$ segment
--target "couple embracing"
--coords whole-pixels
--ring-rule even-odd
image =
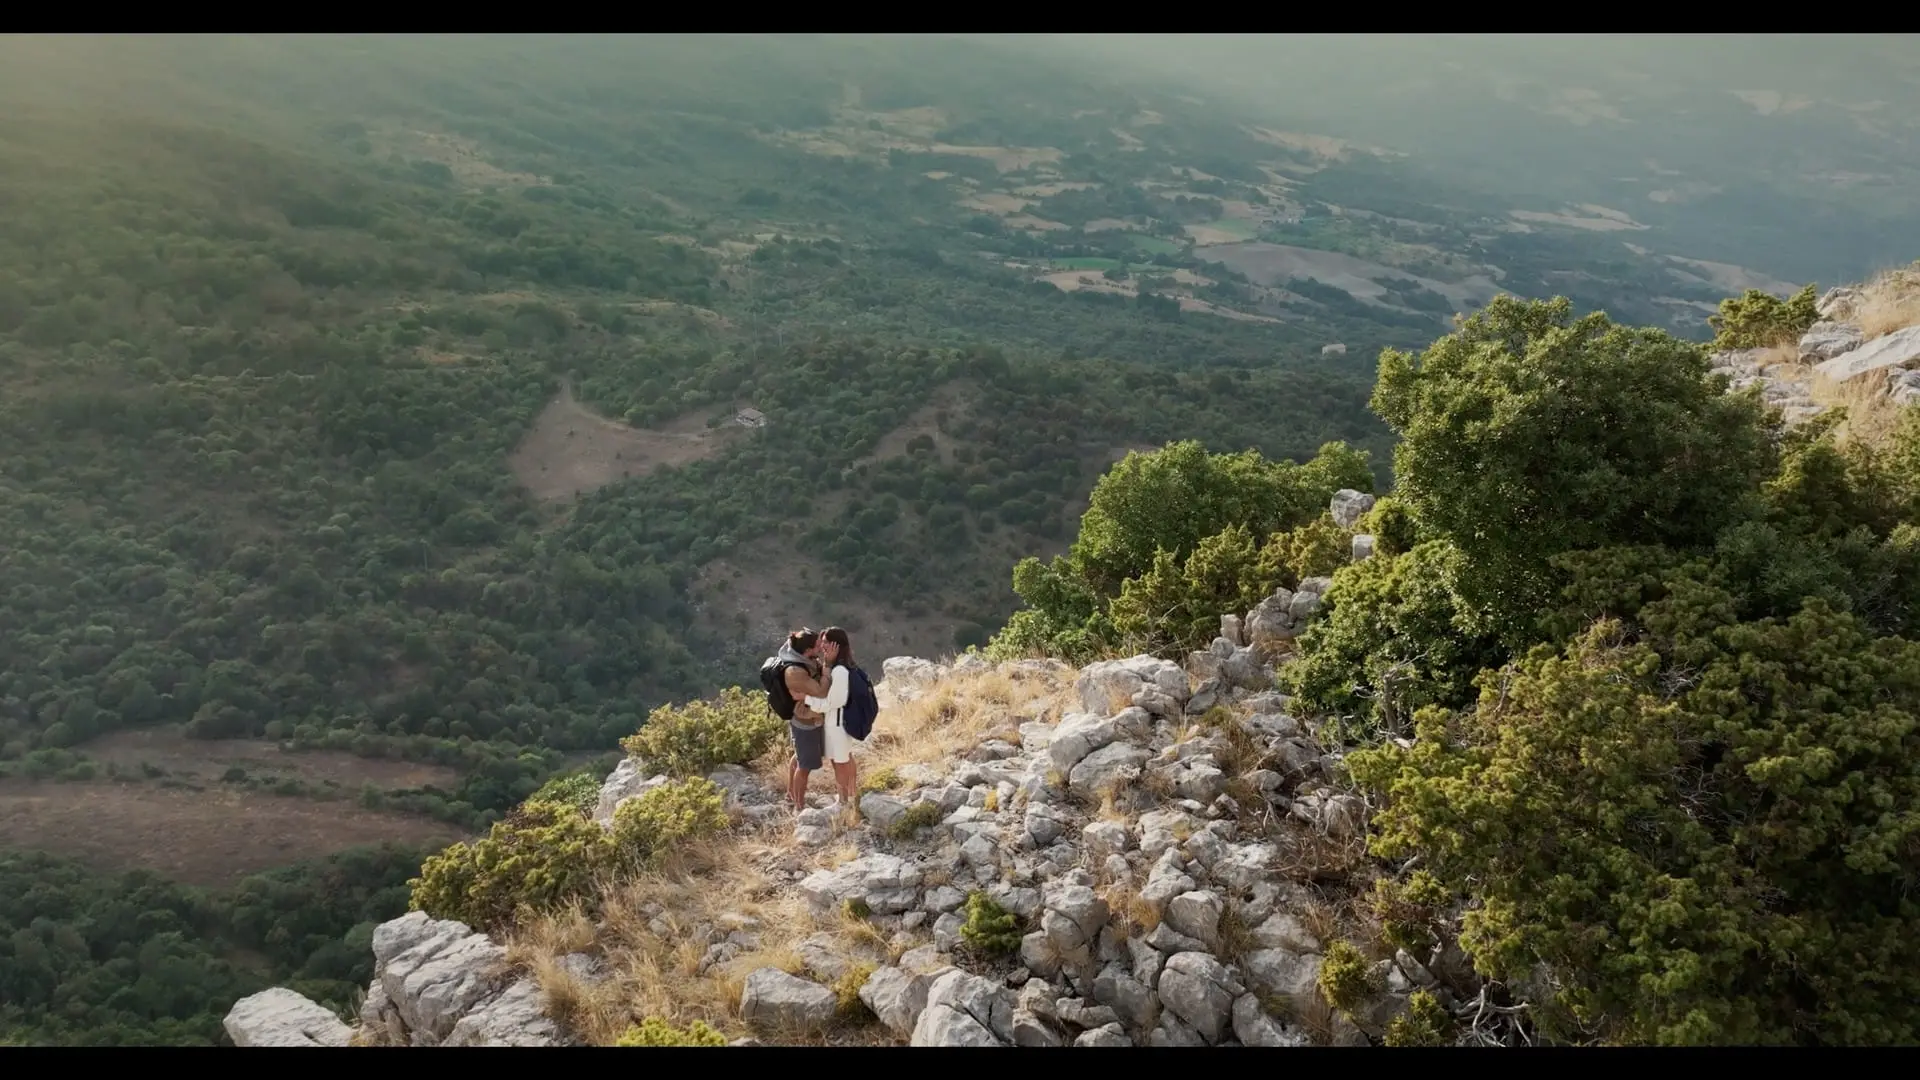
[[[794,759],[789,763],[788,796],[796,811],[805,809],[810,774],[831,761],[838,792],[838,813],[857,819],[857,766],[852,757],[853,742],[867,738],[877,711],[877,700],[868,677],[857,665],[847,632],[838,626],[819,631],[801,629],[790,634],[777,653],[762,666],[762,679],[774,712],[787,720],[794,745]]]

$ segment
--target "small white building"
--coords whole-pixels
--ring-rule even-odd
[[[1321,356],[1345,355],[1347,348],[1344,343],[1333,343],[1322,346]]]
[[[765,427],[767,420],[763,413],[756,409],[749,407],[737,410],[734,418],[735,422],[747,427],[756,428]]]

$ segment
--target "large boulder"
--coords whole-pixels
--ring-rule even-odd
[[[877,696],[883,695],[896,704],[902,704],[916,699],[947,674],[947,669],[939,664],[916,657],[898,656],[885,659],[882,664],[882,677],[875,687]]]
[[[333,1012],[292,990],[276,987],[243,998],[234,1004],[224,1019],[223,1026],[236,1047],[343,1047],[349,1045],[352,1030]]]
[[[1334,493],[1330,502],[1330,511],[1335,524],[1342,529],[1351,530],[1362,516],[1372,509],[1376,501],[1374,496],[1351,489],[1343,489]]]
[[[383,924],[374,930],[375,976],[413,1044],[437,1045],[450,1035],[457,1021],[504,990],[508,973],[505,951],[487,937],[454,920],[434,920],[417,910]]]
[[[768,966],[752,971],[745,980],[740,1001],[740,1016],[749,1024],[785,1032],[818,1033],[833,1023],[838,1007],[838,998],[831,989]]]
[[[1874,339],[1817,365],[1815,371],[1833,382],[1845,382],[1875,370],[1903,366],[1920,358],[1920,326],[1912,326]]]
[[[909,1042],[914,1047],[957,1046],[1006,1046],[1012,1044],[1016,999],[1013,993],[999,983],[953,968],[937,977],[930,988],[926,1005],[916,1021]]]
[[[868,905],[869,909],[884,914],[880,907],[889,907],[896,911],[904,911],[911,907],[923,875],[918,867],[896,856],[876,853],[854,860],[836,868],[815,870],[799,883],[799,890],[816,912],[825,913],[854,900]]]
[[[1141,690],[1151,687],[1183,706],[1191,694],[1189,679],[1185,671],[1176,663],[1142,653],[1130,658],[1094,663],[1082,669],[1075,686],[1083,711],[1103,716],[1111,715],[1127,706]]]

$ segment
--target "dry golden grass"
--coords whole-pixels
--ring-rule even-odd
[[[591,1045],[610,1045],[632,1024],[653,1015],[681,1027],[699,1019],[732,1037],[747,1033],[737,1011],[745,974],[769,966],[796,973],[804,967],[794,947],[801,939],[821,930],[841,936],[847,929],[836,916],[817,920],[800,896],[762,869],[781,851],[751,834],[732,834],[686,848],[667,866],[607,889],[601,897],[599,928],[575,909],[523,921],[508,943],[510,960],[537,975],[550,1012]],[[744,915],[758,920],[759,949],[699,973],[709,942],[694,933],[697,926],[723,926],[724,915]],[[557,963],[566,953],[598,950],[603,968],[595,980],[580,980]],[[658,933],[648,910],[660,911]]]
[[[882,709],[872,734],[855,754],[863,772],[900,768],[907,765],[936,765],[961,756],[992,736],[1017,741],[1018,718],[1036,713],[1042,705],[1054,711],[1065,707],[1072,680],[1031,673],[1011,674],[991,670],[949,677],[918,700]]]
[[[1861,298],[1855,305],[1853,320],[1869,339],[1920,324],[1920,268],[1905,268],[1882,272],[1860,288]]]
[[[794,854],[785,828],[767,832],[743,831],[726,834],[678,851],[668,865],[603,890],[598,927],[576,908],[524,920],[508,943],[513,964],[536,975],[551,1014],[592,1045],[611,1045],[630,1025],[652,1016],[681,1027],[698,1019],[733,1038],[749,1033],[738,1012],[745,975],[768,965],[797,974],[806,969],[796,946],[809,935],[827,934],[847,957],[873,956],[892,962],[920,941],[912,936],[891,939],[866,920],[843,910],[817,916],[774,868]],[[860,753],[862,773],[873,777],[896,776],[903,766],[945,764],[992,735],[1017,734],[1013,718],[1063,706],[1071,682],[1053,676],[988,672],[950,677],[922,700],[886,707]],[[868,1023],[853,974],[846,974],[833,987],[843,1006],[843,1022],[825,1037],[776,1032],[756,1033],[779,1042],[838,1044],[893,1041]],[[757,919],[758,949],[699,972],[710,943],[696,928],[723,925],[721,916],[738,914]],[[754,765],[773,790],[783,790],[791,748],[780,744]],[[854,843],[845,840],[806,855],[806,866],[827,868],[840,866],[862,854]],[[574,952],[598,953],[603,971],[593,980],[579,979],[559,963],[561,957]],[[813,775],[809,790],[834,790],[830,770]],[[929,887],[945,882],[937,871],[925,880]]]
[[[1835,434],[1839,441],[1855,440],[1874,448],[1885,447],[1898,425],[1903,408],[1888,396],[1891,374],[1888,368],[1867,373],[1845,382],[1836,382],[1815,372],[1811,376],[1811,396],[1818,405],[1845,408],[1847,418]]]

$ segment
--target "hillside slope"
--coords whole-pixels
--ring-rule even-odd
[[[1383,1038],[1417,988],[1430,987],[1447,1015],[1473,1016],[1479,985],[1454,957],[1389,951],[1374,958],[1383,992],[1346,1016],[1329,1011],[1318,990],[1326,954],[1344,961],[1349,906],[1377,871],[1363,857],[1366,805],[1335,781],[1340,766],[1272,691],[1271,658],[1300,627],[1251,612],[1252,645],[1224,637],[1182,666],[1144,656],[1074,670],[1053,661],[887,660],[882,714],[862,762],[869,775],[856,826],[817,805],[794,818],[776,792],[786,748],[778,743],[751,771],[727,765],[707,778],[724,789],[733,828],[598,896],[592,915],[577,910],[506,926],[499,942],[418,911],[382,926],[373,939],[379,969],[354,1032],[306,1000],[278,990],[237,1002],[226,1023],[235,1045],[553,1045],[580,1040],[601,1044],[698,1024],[736,1041],[921,1045],[1301,1045]],[[672,782],[657,764],[630,757],[598,793],[595,817],[610,828],[620,807]],[[1303,626],[1324,579],[1290,594]],[[1365,497],[1344,491],[1336,506],[1365,509]]]

